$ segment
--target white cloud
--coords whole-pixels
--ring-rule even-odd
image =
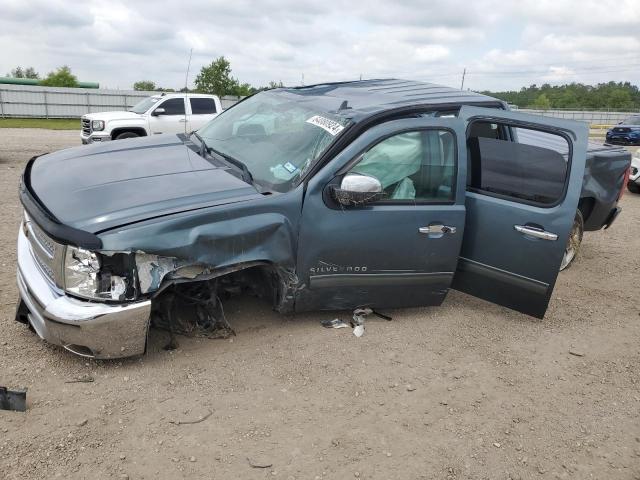
[[[334,80],[391,76],[428,80],[458,86],[463,68],[467,67],[467,86],[478,89],[518,88],[529,83],[576,81],[630,80],[640,84],[640,9],[637,0],[527,0],[512,2],[493,0],[435,0],[427,2],[417,0],[306,2],[302,0],[183,0],[178,3],[167,0],[141,1],[111,0],[106,9],[104,1],[84,0],[82,9],[72,0],[0,0],[0,75],[19,65],[35,67],[41,74],[67,63],[81,80],[99,81],[107,87],[130,88],[134,81],[147,78],[165,87],[182,87],[189,51],[193,47],[192,80],[201,67],[223,54],[231,61],[234,75],[242,81],[262,86],[272,79],[296,85],[304,74],[306,83]]]

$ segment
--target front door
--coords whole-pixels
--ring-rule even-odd
[[[352,309],[363,305],[378,308],[441,304],[448,290],[455,271],[464,233],[466,150],[463,123],[456,119],[413,118],[391,121],[374,127],[363,134],[331,161],[309,181],[304,199],[299,236],[297,270],[304,287],[298,291],[295,310],[324,309]],[[331,190],[349,173],[371,176],[379,180],[384,189],[384,196],[377,201],[355,206],[343,207],[335,200]]]
[[[185,98],[170,98],[165,100],[157,105],[149,118],[150,135],[158,134],[175,133],[184,133],[188,128],[185,107]],[[156,112],[157,109],[164,109],[162,113]]]
[[[589,127],[582,123],[485,108],[463,107],[458,116],[467,122],[468,156],[465,234],[453,288],[539,318],[544,316],[552,293],[577,208],[583,181]]]

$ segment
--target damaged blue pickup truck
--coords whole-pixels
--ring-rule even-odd
[[[441,304],[451,288],[542,319],[560,270],[573,260],[583,231],[609,227],[620,211],[618,204],[631,158],[622,148],[588,147],[587,124],[510,112],[503,102],[486,96],[425,83],[400,80],[371,80],[275,89],[246,98],[191,135],[161,135],[68,149],[34,158],[27,164],[19,191],[25,214],[18,238],[18,284],[21,298],[15,319],[31,325],[40,337],[80,355],[102,359],[144,354],[150,325],[176,333],[225,337],[233,333],[221,306],[227,295],[249,293],[266,298],[278,312],[367,308],[377,309]]]

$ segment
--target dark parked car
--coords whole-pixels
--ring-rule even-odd
[[[541,318],[545,313],[555,282],[574,233],[610,226],[619,211],[617,201],[626,182],[630,156],[624,149],[600,147],[589,152],[587,124],[508,111],[504,103],[490,97],[431,84],[400,80],[372,80],[270,90],[240,101],[193,135],[162,135],[69,149],[32,159],[25,169],[19,195],[26,211],[18,240],[18,282],[21,298],[16,318],[31,325],[42,338],[82,355],[107,359],[144,353],[149,323],[180,333],[222,336],[232,333],[220,303],[228,295],[250,291],[269,300],[278,312],[297,312],[320,309],[386,308],[441,304],[450,288]]]
[[[633,145],[640,145],[640,114],[638,115],[632,115],[614,127],[607,131],[606,136],[606,143],[612,144]]]

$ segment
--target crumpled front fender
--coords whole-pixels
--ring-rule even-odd
[[[135,253],[142,293],[150,293],[156,290],[168,279],[215,277],[217,272],[233,270],[235,266],[263,264],[273,265],[281,278],[284,296],[293,299],[292,289],[300,288],[296,275],[297,234],[300,211],[299,202],[302,193],[294,191],[269,198],[203,209],[154,219],[115,229],[100,235],[105,251],[127,251]]]

